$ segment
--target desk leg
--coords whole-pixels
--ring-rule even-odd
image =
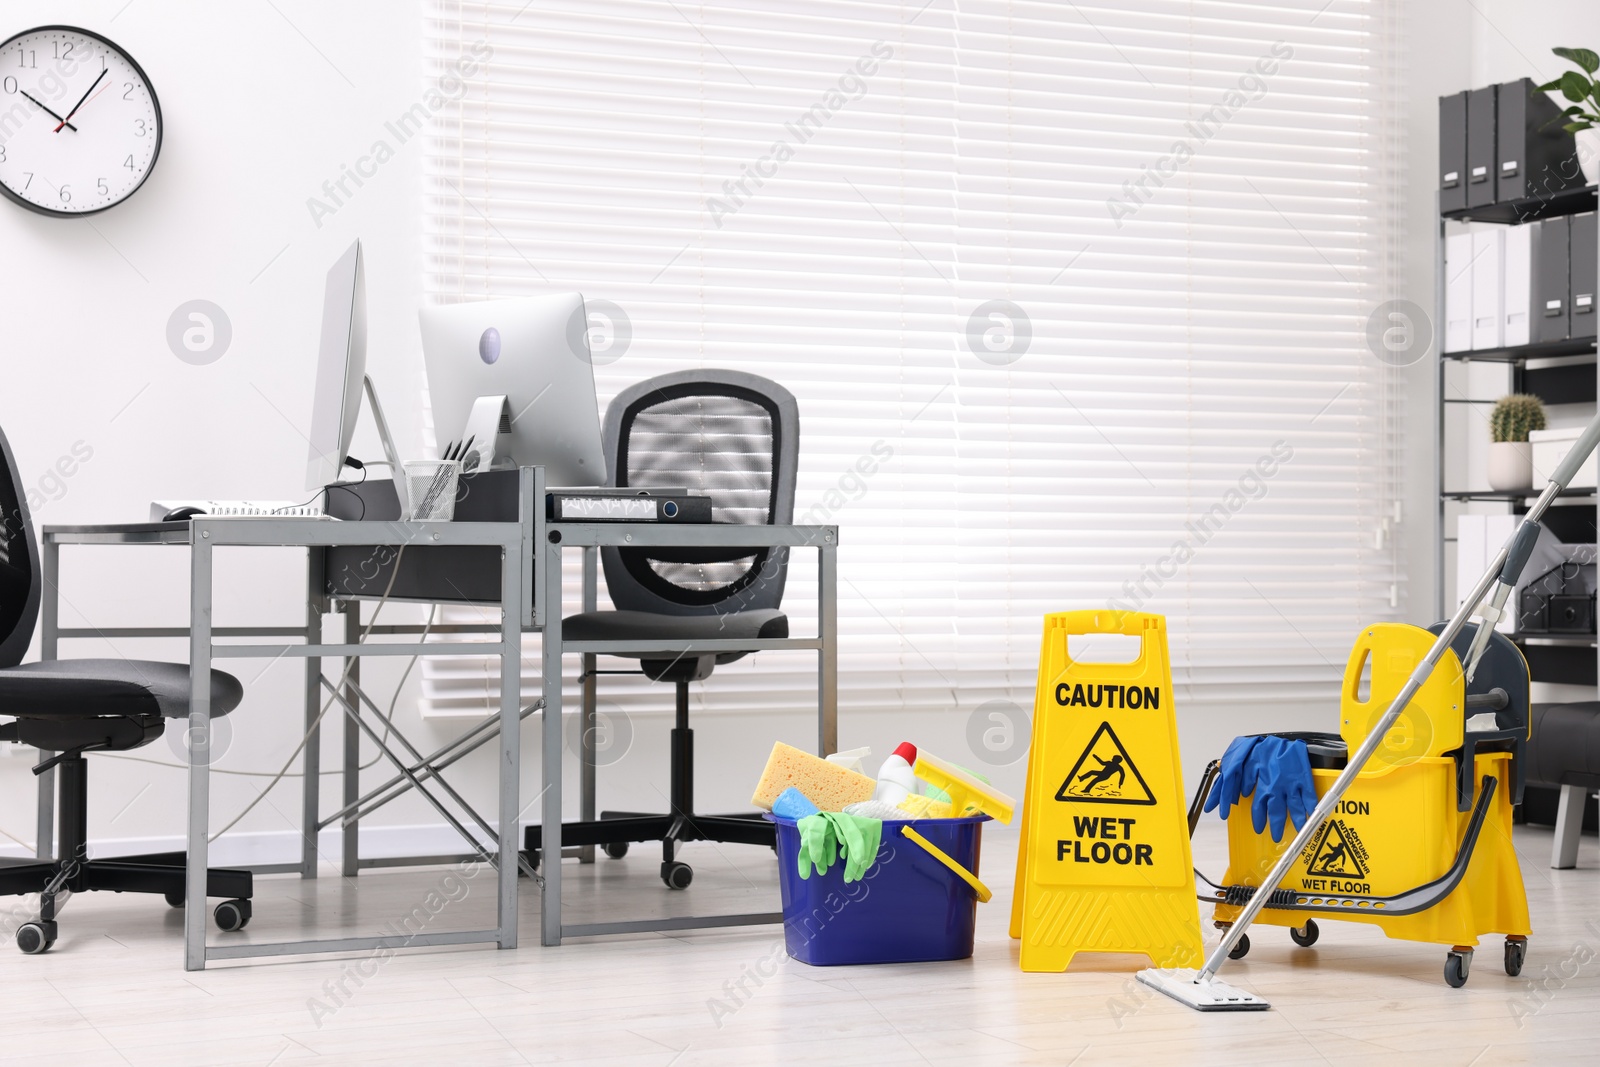
[[[343,781],[342,804],[348,808],[359,802],[360,728],[351,714],[341,715],[343,723]],[[359,872],[359,820],[353,814],[342,823],[342,873],[344,877],[356,877]],[[353,645],[359,643],[361,634],[360,602],[351,600],[344,603],[344,642]],[[356,716],[360,714],[359,699],[351,685],[360,686],[360,660],[358,656],[345,659],[346,677],[351,684],[345,687],[344,698]]]
[[[837,711],[837,549],[835,544],[825,544],[819,549],[818,602],[819,635],[822,645],[819,654],[818,696],[819,756],[838,752]]]
[[[525,587],[520,550],[502,550],[502,595],[500,734],[498,841],[499,848],[498,893],[498,944],[501,949],[512,949],[518,946],[517,923],[518,857],[520,850],[520,725],[523,597],[531,595]]]
[[[207,872],[208,867],[210,703],[212,600],[212,547],[197,536],[191,548],[190,666],[191,682],[189,726],[189,782],[185,909],[185,970],[204,970],[206,962]]]
[[[597,655],[585,653],[581,657],[581,669],[583,673],[580,721],[580,819],[588,823],[597,819],[596,727],[597,721]],[[583,549],[583,576],[582,580],[583,612],[591,612],[597,609],[597,564],[598,548],[586,545]],[[580,849],[580,863],[595,862],[595,846],[589,845]]]
[[[58,582],[60,545],[46,538],[40,544],[42,578],[41,615],[41,660],[54,660],[58,658],[59,602]],[[53,827],[56,771],[52,769],[38,776],[37,795],[36,859],[48,861],[53,857]],[[55,753],[39,749],[39,758],[41,762]]]
[[[542,785],[541,834],[542,852],[540,868],[544,883],[541,901],[541,944],[548,946],[560,945],[561,941],[562,819],[562,618],[561,610],[562,554],[560,546],[546,544],[545,549],[542,655],[541,681],[545,704],[542,719]]]
[[[321,658],[307,657],[304,666],[305,702],[304,713],[307,738],[302,758],[302,842],[301,875],[302,879],[315,879],[318,874],[318,842],[320,814],[320,725],[316,725],[321,703]],[[323,563],[327,551],[318,547],[308,550],[307,574],[306,639],[308,645],[322,643],[322,601],[325,577]]]

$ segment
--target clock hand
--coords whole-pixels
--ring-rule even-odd
[[[30,94],[23,90],[21,94],[52,117],[62,122],[67,128],[77,132],[77,128],[70,123],[65,121],[62,117],[48,107],[44,105]]]
[[[103,69],[95,81],[83,95],[74,107],[52,132],[59,132],[76,113],[107,73],[107,69]]]

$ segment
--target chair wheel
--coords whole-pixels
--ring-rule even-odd
[[[664,862],[661,867],[661,878],[668,888],[681,890],[686,888],[691,884],[693,877],[692,869],[688,864],[676,861]]]
[[[181,891],[175,892],[168,892],[164,894],[164,899],[169,906],[175,908],[180,908],[184,906],[185,902],[185,894]]]
[[[1317,942],[1320,931],[1314,920],[1307,919],[1302,929],[1289,928],[1290,937],[1295,944],[1301,947],[1310,947]]]
[[[1527,942],[1524,938],[1515,940],[1507,938],[1504,945],[1504,968],[1507,975],[1514,977],[1519,976],[1523,968],[1527,947]]]
[[[1448,953],[1444,968],[1444,975],[1446,983],[1453,988],[1459,988],[1465,985],[1469,977],[1472,952],[1468,950],[1464,952],[1452,950]]]
[[[1229,959],[1237,960],[1245,957],[1251,949],[1250,940],[1247,934],[1243,934],[1235,945],[1230,951],[1228,955]]]
[[[622,842],[612,842],[603,844],[602,849],[606,855],[612,859],[621,859],[626,856],[629,849],[629,843],[624,841]]]
[[[217,905],[213,913],[216,924],[221,931],[231,932],[243,929],[248,923],[252,916],[251,902],[246,899],[232,899]]]
[[[57,930],[55,922],[31,922],[22,924],[16,932],[16,942],[20,950],[26,954],[43,954],[55,943]]]

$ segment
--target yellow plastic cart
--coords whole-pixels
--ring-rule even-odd
[[[1512,839],[1512,805],[1521,801],[1523,749],[1528,735],[1528,670],[1520,650],[1502,634],[1494,634],[1470,686],[1460,663],[1474,637],[1469,625],[1444,655],[1336,809],[1308,842],[1255,921],[1289,928],[1294,943],[1307,947],[1318,939],[1317,917],[1374,924],[1390,938],[1448,945],[1444,975],[1453,988],[1466,983],[1477,941],[1485,934],[1504,934],[1504,966],[1508,975],[1520,974],[1530,931],[1525,891]],[[1342,683],[1340,734],[1292,735],[1306,740],[1318,796],[1325,794],[1344,767],[1344,754],[1366,739],[1439,633],[1388,623],[1365,627],[1352,650]],[[1254,831],[1248,804],[1239,804],[1228,818],[1229,865],[1220,886],[1200,875],[1200,899],[1215,904],[1215,924],[1226,930],[1289,845]],[[1192,830],[1219,766],[1212,762],[1189,810]],[[1245,934],[1229,955],[1237,960],[1250,950]]]

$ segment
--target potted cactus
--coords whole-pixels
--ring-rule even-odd
[[[1491,440],[1488,458],[1488,482],[1496,491],[1510,491],[1531,489],[1533,482],[1532,458],[1529,432],[1546,429],[1546,418],[1543,404],[1537,396],[1513,393],[1497,401],[1490,416]]]

